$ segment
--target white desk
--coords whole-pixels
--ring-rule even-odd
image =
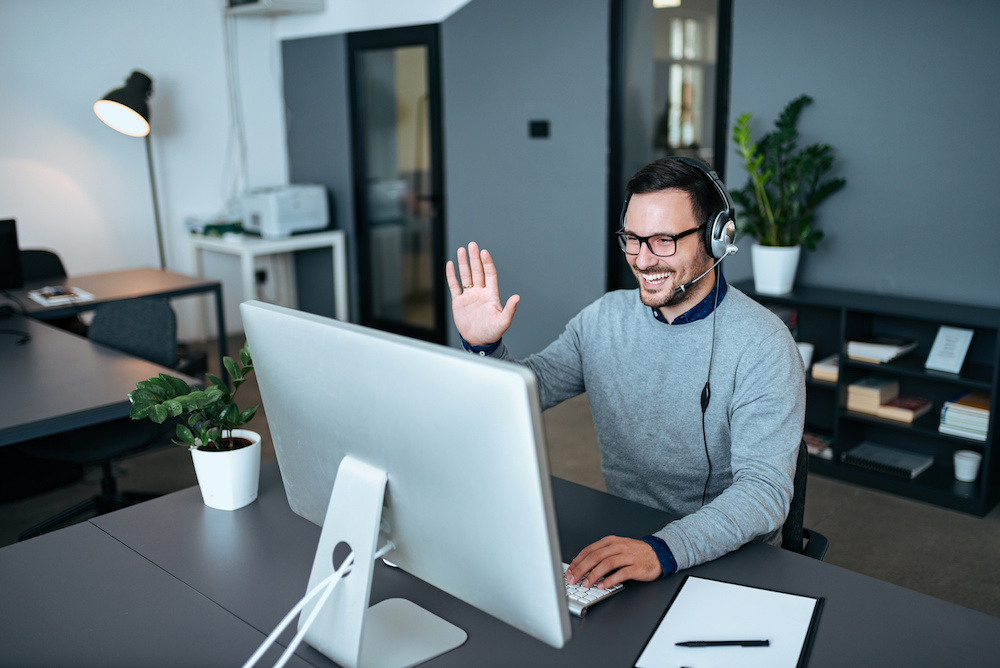
[[[349,320],[345,233],[339,229],[320,233],[296,235],[281,239],[269,239],[247,236],[240,238],[220,238],[196,235],[190,237],[196,256],[197,270],[200,276],[204,276],[203,251],[211,251],[239,256],[241,277],[243,289],[242,301],[258,298],[255,277],[255,260],[257,256],[276,254],[326,247],[331,248],[333,259],[333,277],[335,318],[342,321]]]

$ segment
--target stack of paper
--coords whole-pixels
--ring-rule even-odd
[[[940,432],[964,437],[985,442],[988,431],[990,412],[990,394],[980,391],[970,391],[957,396],[943,403],[939,428]]]
[[[878,363],[888,362],[915,349],[917,345],[916,340],[882,336],[872,336],[849,341],[847,348],[848,357],[855,360]]]

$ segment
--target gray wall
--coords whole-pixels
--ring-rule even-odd
[[[997,259],[1000,255],[1000,236],[995,231],[997,163],[1000,152],[1000,53],[995,32],[1000,24],[1000,4],[993,0],[879,0],[841,0],[834,2],[815,0],[735,0],[731,116],[753,112],[755,133],[769,129],[783,105],[800,94],[807,93],[815,99],[804,111],[799,124],[803,143],[825,141],[837,148],[837,172],[847,178],[847,187],[820,208],[817,222],[827,235],[815,253],[804,255],[798,280],[802,283],[999,306]],[[740,254],[726,262],[730,278],[749,277],[749,239],[742,239]],[[726,181],[736,188],[747,180],[740,162],[730,147]]]
[[[606,210],[608,50],[608,0],[474,0],[441,24],[447,255],[452,259],[458,247],[473,240],[492,252],[499,268],[502,299],[516,293],[523,297],[513,326],[505,340],[520,357],[539,350],[560,334],[569,318],[603,293],[606,283]],[[354,246],[345,35],[334,35],[284,41],[283,56],[291,181],[324,183],[334,194],[337,226],[347,230],[351,250]],[[322,313],[327,296],[301,290],[307,266],[298,255],[301,309]],[[548,119],[552,135],[546,140],[528,137],[529,120]],[[357,313],[357,279],[352,271],[353,313]],[[451,322],[449,299],[449,343],[460,345]],[[317,273],[316,286],[324,282]]]
[[[445,244],[450,258],[458,247],[474,240],[493,254],[500,273],[501,299],[517,293],[522,297],[513,326],[504,340],[518,357],[539,350],[560,334],[568,320],[605,290],[608,78],[608,1],[602,0],[474,0],[442,23],[442,47],[448,231]],[[549,139],[529,139],[528,123],[535,118],[550,121],[551,134]]]
[[[284,92],[290,183],[314,183],[326,185],[331,197],[331,226],[346,231],[350,282],[349,291],[352,319],[357,320],[359,312],[359,291],[356,273],[350,269],[356,267],[348,91],[346,39],[343,34],[283,41],[282,46]],[[296,252],[296,274],[300,310],[333,317],[334,313],[333,291],[330,282],[332,260],[327,249]]]

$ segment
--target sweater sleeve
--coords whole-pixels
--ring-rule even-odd
[[[776,545],[780,544],[780,529],[787,515],[792,494],[796,457],[803,430],[805,399],[804,374],[796,346],[787,331],[776,331],[744,355],[735,369],[733,400],[728,410],[729,419],[732,484],[695,512],[669,524],[654,535],[665,540],[680,570],[717,558],[757,538]]]

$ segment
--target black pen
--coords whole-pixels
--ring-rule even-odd
[[[769,646],[769,640],[727,640],[723,641],[689,641],[676,643],[676,646],[693,647],[737,646],[744,647],[764,647]]]

